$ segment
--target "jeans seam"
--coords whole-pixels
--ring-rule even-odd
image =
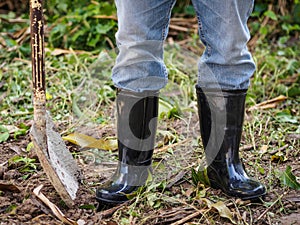
[[[205,36],[205,32],[203,28],[203,24],[197,12],[198,27],[199,29],[199,36],[204,45],[205,45],[207,54],[207,59],[211,54],[211,47],[207,41]]]
[[[176,0],[172,0],[169,6],[167,16],[165,19],[166,21],[165,20],[165,25],[162,31],[162,40],[166,40],[165,39],[167,35],[165,35],[169,32],[167,31],[169,26],[170,20],[170,14],[173,7],[176,2]]]

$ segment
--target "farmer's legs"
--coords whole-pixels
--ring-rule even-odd
[[[250,14],[251,14],[254,2],[253,0],[230,0],[221,2],[216,0],[193,0],[193,4],[196,10],[199,23],[200,38],[206,47],[205,51],[199,62],[198,86],[209,88],[219,88],[228,90],[237,89],[247,89],[249,85],[249,80],[255,70],[255,65],[246,45],[250,37],[249,31],[247,25],[247,21]]]
[[[265,194],[265,187],[260,183],[248,177],[239,158],[239,150],[244,114],[246,92],[249,85],[249,80],[255,69],[255,65],[246,45],[250,37],[247,25],[247,20],[251,12],[253,5],[253,1],[247,0],[230,0],[221,2],[214,0],[194,0],[193,2],[196,9],[199,21],[200,35],[202,40],[206,47],[205,51],[199,62],[199,72],[197,90],[201,136],[205,150],[207,165],[207,173],[211,187],[220,189],[228,195],[238,197],[244,199],[250,199],[259,197]]]
[[[163,42],[167,36],[171,10],[176,0],[145,0],[141,1],[133,0],[116,0],[119,28],[116,36],[119,52],[113,72],[112,79],[115,85],[119,88],[125,89],[137,92],[141,92],[145,90],[158,90],[164,87],[167,82],[167,71],[163,61]]]
[[[163,60],[163,42],[167,34],[171,10],[176,0],[146,0],[142,1],[132,0],[116,0],[119,24],[119,29],[116,35],[118,47],[120,51],[114,68],[112,78],[114,83],[119,89],[116,100],[117,106],[117,119],[119,163],[116,171],[112,179],[97,189],[96,196],[97,200],[101,203],[108,204],[117,204],[128,200],[127,195],[136,191],[140,185],[144,185],[151,170],[152,157],[154,146],[157,121],[158,107],[158,91],[167,84],[167,72]]]

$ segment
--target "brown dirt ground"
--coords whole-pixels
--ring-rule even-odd
[[[126,216],[130,224],[142,224],[140,219],[134,218],[128,214],[129,204],[122,205],[118,208],[106,209],[101,209],[94,197],[95,188],[99,183],[107,178],[111,175],[116,164],[114,160],[103,161],[97,164],[94,159],[87,160],[87,158],[77,157],[77,161],[83,172],[85,178],[80,188],[74,207],[70,208],[64,206],[58,195],[48,180],[39,163],[35,173],[22,173],[18,171],[23,164],[9,164],[8,160],[16,155],[27,156],[31,158],[36,158],[33,152],[26,153],[25,149],[30,141],[28,134],[16,140],[12,138],[8,141],[0,144],[0,152],[1,156],[0,163],[0,225],[13,224],[62,224],[60,220],[56,218],[49,208],[40,201],[33,193],[33,189],[43,183],[42,193],[60,208],[67,217],[81,224],[105,224],[109,225],[122,224],[127,224],[120,219]],[[261,203],[243,202],[239,200],[226,197],[219,190],[206,189],[208,197],[214,200],[213,196],[217,196],[222,199],[233,213],[235,221],[239,221],[238,224],[299,224],[300,212],[300,196],[298,191],[280,187],[280,184],[273,184],[272,189],[268,188],[268,194],[263,201],[271,203],[276,201],[276,203],[267,207]],[[184,203],[187,195],[192,195],[194,187],[191,183],[189,169],[183,172],[179,170],[175,170],[171,177],[175,177],[175,181],[169,182],[168,190],[168,194],[160,195],[166,197],[181,195],[185,193],[182,197],[182,203],[168,203],[161,207],[156,209],[140,204],[143,208],[141,217],[145,218],[143,224],[170,224],[195,213],[195,209],[189,205]],[[205,219],[199,215],[192,218],[187,224],[230,224],[228,219],[221,218],[215,211]],[[198,131],[198,125],[194,117],[189,123],[194,125],[188,130],[192,132],[192,137],[196,136]],[[184,130],[180,128],[183,125],[181,120],[174,120],[172,126],[175,129],[182,130],[181,134],[184,135]],[[104,132],[113,133],[113,127],[98,129],[98,135],[102,136]],[[299,155],[288,163],[299,169]],[[67,144],[70,151],[79,153],[79,148],[71,144]],[[155,160],[158,161],[164,157],[157,150]],[[83,206],[93,206],[99,209],[82,209]],[[105,153],[111,158],[116,156],[116,153]],[[168,124],[163,127],[160,125],[159,129],[168,130]],[[267,170],[269,166],[267,162],[263,167]],[[24,175],[27,174],[29,175],[25,180]],[[199,209],[201,209],[201,203],[198,203]],[[5,186],[5,184],[12,184],[12,186]],[[93,133],[92,129],[91,131],[86,133]],[[89,166],[92,162],[94,166]],[[265,180],[268,178],[261,178]],[[277,199],[281,196],[280,200]]]

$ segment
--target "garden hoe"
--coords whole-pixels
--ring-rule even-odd
[[[33,95],[34,117],[34,123],[32,126],[30,133],[36,153],[45,172],[56,190],[62,199],[69,207],[73,205],[73,201],[76,197],[76,194],[79,187],[80,173],[79,169],[76,163],[61,137],[60,134],[53,130],[54,124],[49,114],[46,110],[46,87],[45,70],[44,47],[44,36],[43,5],[43,0],[30,0],[31,39],[32,63],[32,75]]]

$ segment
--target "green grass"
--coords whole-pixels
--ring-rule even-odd
[[[272,108],[264,109],[247,110],[245,120],[242,144],[250,147],[241,154],[251,176],[263,180],[271,193],[277,197],[273,202],[267,201],[260,205],[250,205],[243,202],[237,202],[222,196],[214,196],[206,186],[198,183],[197,189],[190,177],[192,168],[197,169],[203,150],[199,139],[197,119],[196,97],[194,87],[197,77],[197,58],[193,53],[180,46],[166,46],[165,61],[169,71],[169,84],[162,90],[161,99],[161,108],[157,139],[157,146],[161,148],[170,145],[164,152],[155,154],[155,170],[159,176],[155,177],[156,182],[141,190],[137,197],[131,205],[116,212],[112,218],[124,225],[135,218],[145,224],[158,214],[151,215],[151,211],[165,212],[169,209],[201,210],[198,217],[194,220],[195,224],[212,223],[218,219],[220,214],[211,206],[212,202],[224,202],[242,222],[238,224],[252,224],[257,217],[253,214],[252,207],[264,210],[272,204],[276,206],[267,216],[272,219],[272,214],[287,212],[281,198],[282,193],[293,190],[288,183],[282,183],[282,176],[292,177],[288,172],[288,166],[296,167],[300,152],[300,114],[299,110],[300,96],[300,48],[299,41],[294,38],[299,33],[290,31],[274,42],[261,38],[252,49],[253,56],[257,65],[257,69],[252,79],[247,98],[247,109],[257,104],[282,95],[288,98]],[[47,107],[62,134],[71,133],[80,127],[97,126],[105,127],[115,123],[114,112],[115,88],[109,78],[116,54],[113,50],[93,52],[89,51],[79,54],[71,50],[69,54],[54,55],[54,48],[46,52],[47,98]],[[6,36],[6,47],[0,47],[0,135],[3,139],[0,143],[7,141],[7,135],[17,140],[28,131],[30,127],[25,125],[33,119],[31,80],[31,68],[28,41],[20,45]],[[173,169],[173,174],[178,175],[182,171],[186,171],[182,178],[188,185],[177,184],[171,188],[166,188],[170,181],[166,179],[169,168]],[[21,168],[32,173],[36,168],[36,162],[27,157],[15,158],[12,162],[19,163]],[[5,28],[15,30],[19,29],[20,25]],[[241,219],[242,212],[247,216],[247,221]],[[11,124],[17,127],[17,131],[12,131]],[[201,48],[194,52],[202,52]],[[296,171],[291,171],[299,177]],[[260,37],[267,37],[264,33]],[[189,46],[195,46],[194,42]]]

